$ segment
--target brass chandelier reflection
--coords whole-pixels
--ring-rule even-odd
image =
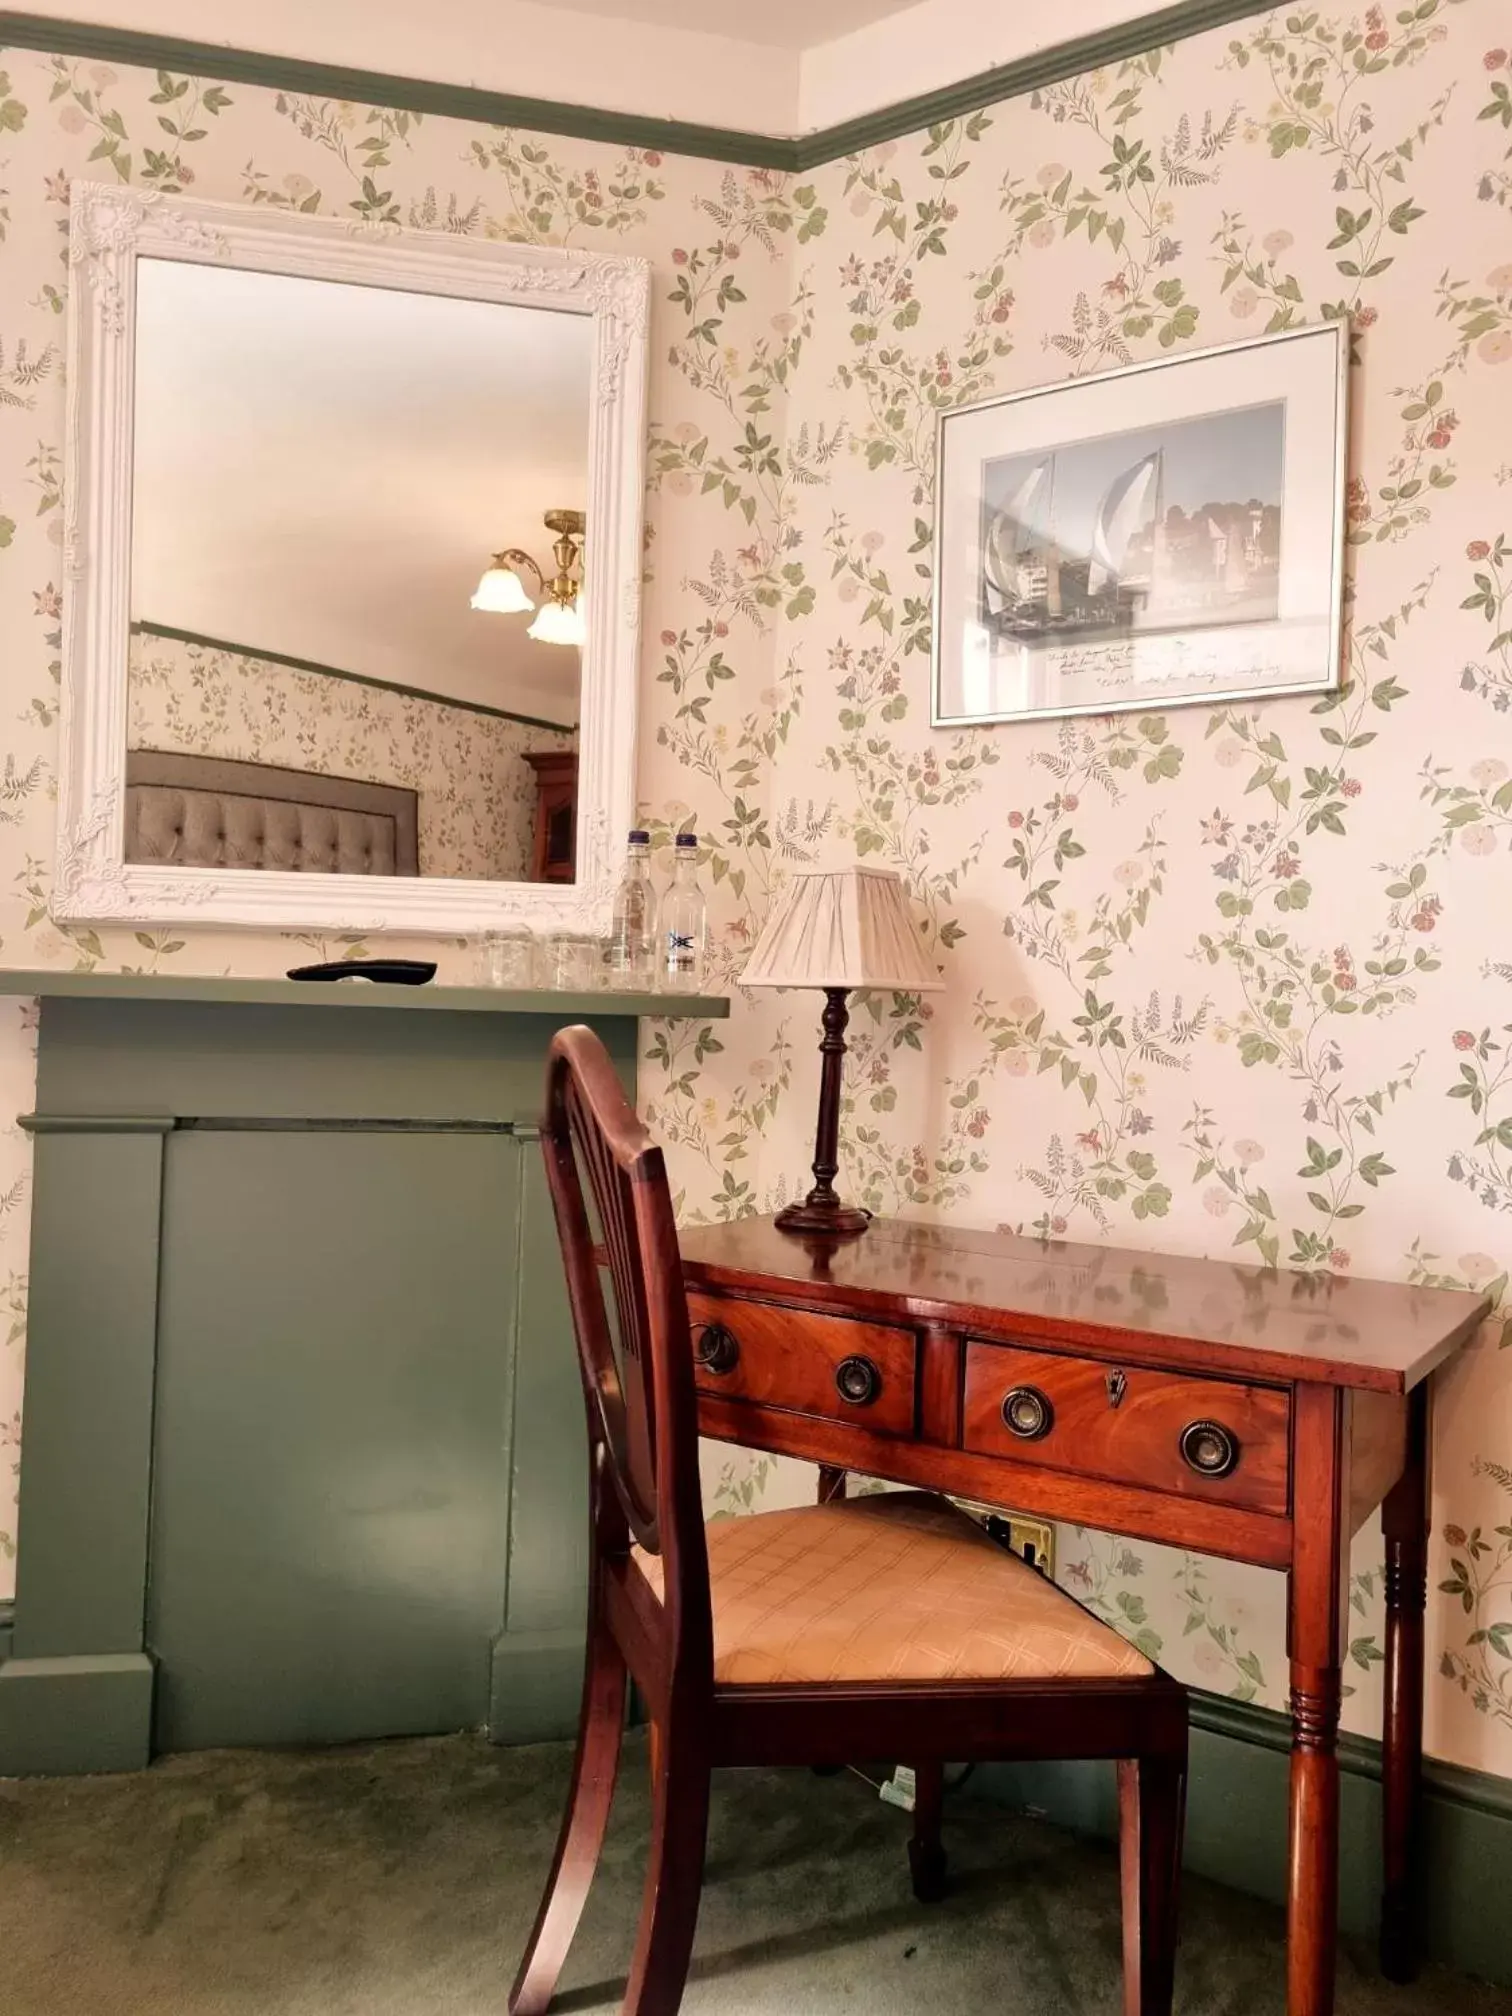
[[[471,608],[489,613],[515,614],[538,609],[526,633],[537,642],[582,647],[586,631],[582,601],[584,512],[560,508],[544,513],[544,525],[557,536],[552,552],[556,572],[550,577],[528,552],[513,547],[494,554],[471,599]],[[539,605],[526,588],[521,569],[533,574],[538,585]]]

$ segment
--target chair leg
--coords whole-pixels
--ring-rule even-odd
[[[541,2016],[549,2007],[560,1971],[575,1933],[599,1857],[614,1794],[625,1719],[627,1676],[622,1654],[606,1628],[600,1625],[591,1631],[577,1750],[570,1794],[546,1891],[507,2006],[511,2016]]]
[[[700,1899],[706,1848],[710,1779],[708,1759],[676,1729],[654,1731],[653,1831],[640,1925],[621,2016],[676,2016],[684,1993]]]
[[[1170,1756],[1118,1760],[1124,1976],[1124,2016],[1171,2016],[1177,1936],[1177,1903],[1183,1839],[1186,1774],[1183,1762]]]
[[[948,1859],[940,1839],[943,1807],[943,1762],[915,1764],[915,1801],[913,1834],[909,1844],[909,1857],[914,1895],[920,1902],[938,1902],[945,1894]]]

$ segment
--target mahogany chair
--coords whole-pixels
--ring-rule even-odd
[[[683,1997],[701,1891],[712,1767],[724,1765],[841,1765],[858,1758],[915,1759],[923,1784],[915,1848],[937,1855],[939,1767],[948,1759],[1106,1758],[1119,1760],[1125,2016],[1170,2016],[1187,1753],[1186,1692],[1118,1635],[992,1540],[962,1511],[924,1493],[892,1493],[704,1524],[700,1493],[693,1355],[673,1211],[661,1153],[636,1115],[598,1038],[579,1026],[558,1032],[550,1049],[543,1140],[580,1358],[588,1420],[592,1533],[585,1688],[570,1797],[546,1890],[508,2006],[513,2016],[540,2016],[548,2009],[601,1852],[620,1756],[629,1675],[642,1690],[652,1724],[653,1828],[643,1907],[621,2016],[675,2016]]]

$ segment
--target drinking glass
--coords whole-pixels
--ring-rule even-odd
[[[485,932],[479,944],[476,961],[476,977],[480,985],[512,989],[529,989],[533,978],[533,947],[531,934],[522,928]]]

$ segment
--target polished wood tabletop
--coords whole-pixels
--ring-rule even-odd
[[[1091,1356],[1117,1357],[1138,1346],[1159,1345],[1162,1358],[1200,1370],[1287,1381],[1307,1379],[1401,1395],[1414,1387],[1465,1342],[1491,1309],[1488,1297],[1474,1292],[1253,1267],[1234,1262],[1025,1237],[1000,1232],[877,1218],[862,1237],[841,1241],[799,1238],[777,1230],[771,1217],[752,1217],[725,1224],[685,1227],[679,1238],[688,1284],[771,1292],[789,1283],[811,1307],[833,1296],[835,1308],[970,1326],[975,1311],[1000,1323],[1009,1314],[1025,1338],[1076,1339]]]

